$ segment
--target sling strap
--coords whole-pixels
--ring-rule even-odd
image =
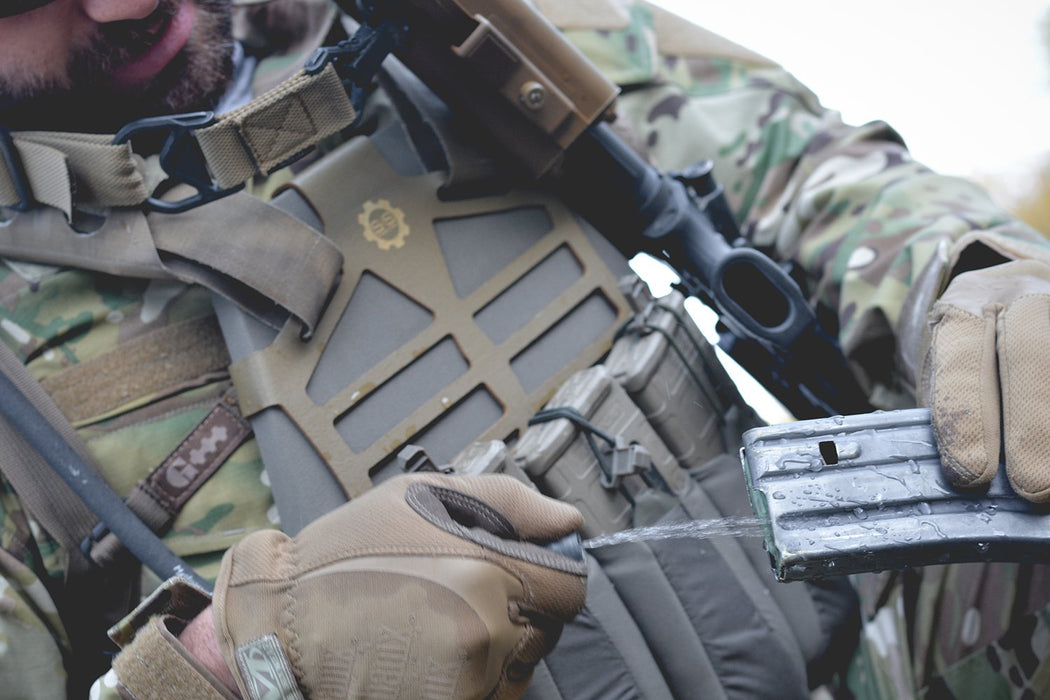
[[[330,64],[315,74],[302,72],[239,109],[216,118],[209,113],[153,118],[134,122],[115,136],[58,132],[22,131],[0,135],[0,206],[24,210],[37,203],[58,209],[72,222],[76,207],[99,208],[136,206],[151,201],[150,179],[141,157],[132,152],[130,138],[145,131],[162,132],[179,154],[193,153],[194,143],[219,188],[235,188],[256,175],[266,175],[327,137],[352,124],[357,114],[334,67]],[[168,166],[165,171],[177,180],[194,182],[176,167]]]
[[[95,525],[97,518],[65,482],[45,463],[43,458],[7,420],[0,416],[0,470],[18,494],[25,508],[40,524],[74,558],[81,558],[80,543],[82,539]],[[0,343],[0,371],[28,398],[87,464],[94,466],[94,461],[79,438],[40,385],[5,344]]]
[[[269,173],[353,122],[357,114],[331,62],[312,73],[304,71],[246,105],[216,120],[209,115],[180,115],[135,121],[114,137],[91,134],[0,131],[0,206],[22,211],[0,233],[0,255],[41,263],[72,266],[113,275],[178,280],[202,285],[228,298],[270,326],[281,327],[290,316],[301,323],[303,337],[311,336],[342,266],[342,254],[324,236],[295,219],[244,193],[189,211],[183,209],[226,195],[255,175]],[[158,160],[167,174],[178,183],[164,200],[153,198],[154,168],[132,151],[129,141],[137,132],[162,130],[167,142]],[[100,228],[84,235],[69,227],[79,207],[111,208]],[[202,156],[205,162],[191,167],[184,164]]]

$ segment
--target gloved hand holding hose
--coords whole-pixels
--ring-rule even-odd
[[[309,525],[293,538],[276,531],[257,532],[238,543],[224,557],[214,596],[214,617],[220,647],[244,697],[257,697],[256,687],[282,675],[295,681],[306,697],[518,697],[529,683],[534,665],[555,645],[564,623],[572,619],[584,603],[586,564],[535,545],[557,540],[580,528],[583,519],[575,509],[542,496],[511,478],[499,476],[459,477],[416,475],[393,479]]]

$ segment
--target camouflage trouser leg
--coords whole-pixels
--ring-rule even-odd
[[[864,626],[848,682],[849,688],[857,698],[939,698],[1022,699],[1050,697],[1050,567],[1019,564],[972,564],[931,567],[915,571],[856,577],[864,608]]]

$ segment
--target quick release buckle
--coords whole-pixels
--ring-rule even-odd
[[[164,141],[159,154],[160,165],[171,180],[193,187],[198,193],[176,201],[168,201],[153,197],[147,198],[146,205],[150,210],[162,213],[179,213],[224,197],[243,189],[243,184],[228,188],[219,187],[210,174],[205,157],[193,135],[195,130],[207,127],[216,122],[215,114],[210,111],[197,112],[145,118],[134,121],[122,127],[114,137],[112,144],[122,144],[137,136],[152,132],[163,137]]]

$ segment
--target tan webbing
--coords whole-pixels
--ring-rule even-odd
[[[221,682],[200,664],[166,627],[162,618],[153,618],[138,631],[133,642],[115,658],[113,666],[122,686],[137,700],[177,698],[192,698],[225,700],[237,697],[221,686]]]
[[[110,212],[103,227],[90,235],[79,235],[70,228],[59,211],[44,207],[17,214],[9,223],[0,229],[0,255],[26,261],[61,266],[77,267],[113,275],[141,278],[169,279],[175,277],[163,266],[153,241],[146,217],[142,212],[134,209],[115,210]]]
[[[330,292],[334,288],[343,264],[343,255],[332,241],[294,217],[244,193],[178,215],[152,214],[147,219],[158,250],[162,254],[165,268],[181,280],[198,283],[231,299],[257,317],[275,327],[280,327],[285,319],[282,309],[300,321],[309,336],[319,319]]]
[[[219,118],[215,125],[195,132],[205,159],[222,189],[236,186],[257,175],[267,174],[314,144],[351,124],[357,115],[334,68],[330,65],[315,75],[299,74],[243,107]],[[114,145],[110,135],[25,131],[11,134],[17,157],[21,161],[33,199],[63,212],[67,220],[72,220],[74,207],[127,207],[142,204],[149,195],[142,160],[132,152],[129,143]],[[12,207],[19,203],[13,176],[4,159],[0,159],[0,207]]]
[[[197,377],[226,369],[230,360],[214,315],[185,321],[130,340],[86,362],[73,365],[42,380],[42,386],[69,421],[73,423],[106,414],[136,397],[149,396],[168,387],[179,386]]]
[[[324,138],[340,131],[354,121],[355,112],[338,75],[330,65],[316,76],[300,73],[241,108],[223,116],[215,125],[197,131],[196,136],[217,183],[224,188],[240,184],[256,174],[269,173]]]
[[[73,557],[80,557],[80,542],[93,528],[97,519],[62,479],[5,419],[0,418],[0,470],[14,488],[27,511]],[[33,404],[88,464],[94,466],[94,461],[76,434],[55,405],[10,349],[0,342],[0,369]]]
[[[0,255],[32,262],[80,268],[120,276],[178,280],[200,284],[227,297],[268,324],[279,328],[290,314],[301,322],[308,333],[314,328],[342,268],[343,256],[331,241],[293,217],[243,192],[178,215],[146,214],[132,208],[111,211],[101,229],[87,236],[72,232],[58,211],[46,207],[19,214],[0,230]]]

